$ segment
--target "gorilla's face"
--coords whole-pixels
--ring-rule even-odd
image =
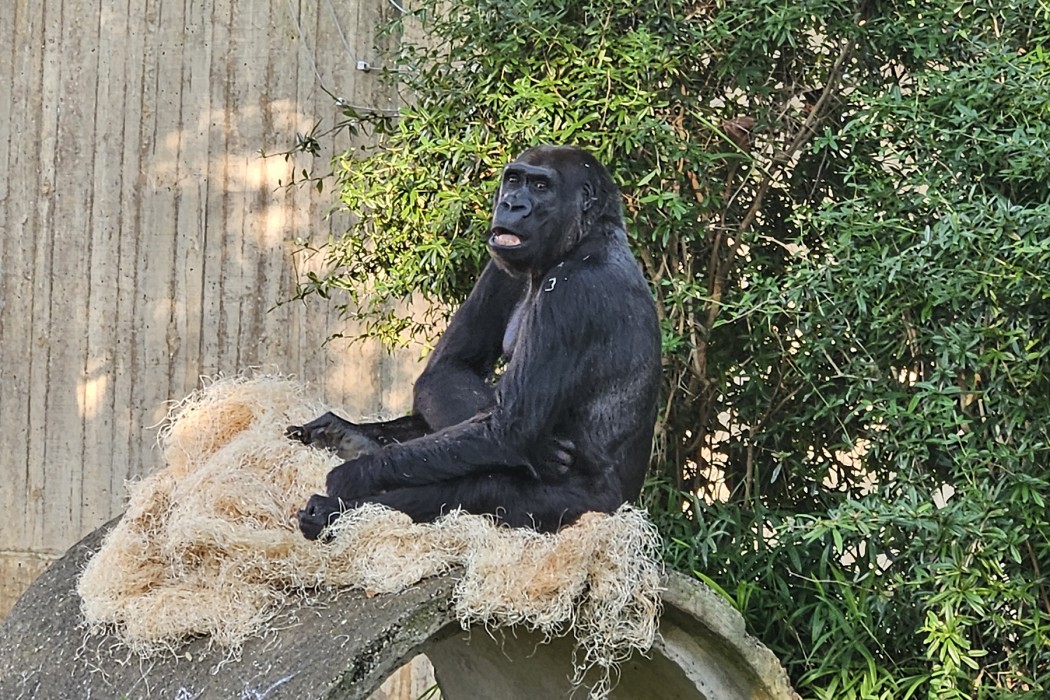
[[[504,269],[514,273],[542,274],[580,241],[584,212],[590,207],[595,191],[587,166],[581,167],[575,149],[555,149],[549,148],[532,149],[504,169],[500,187],[496,195],[488,244],[491,255]]]

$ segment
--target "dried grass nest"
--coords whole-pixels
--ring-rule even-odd
[[[518,624],[551,636],[573,633],[577,641],[577,682],[593,667],[605,678],[591,688],[592,697],[604,696],[617,665],[636,650],[646,652],[653,642],[660,609],[659,537],[644,512],[626,505],[613,515],[587,514],[576,524],[555,535],[495,526],[489,518],[456,511],[430,524],[415,524],[404,514],[378,506],[366,506],[345,514],[333,527],[334,538],[329,544],[306,541],[295,526],[294,513],[312,493],[322,492],[326,473],[340,460],[327,452],[298,445],[283,436],[285,426],[310,420],[324,409],[308,401],[306,386],[279,375],[215,378],[172,408],[160,435],[165,467],[130,486],[127,513],[106,537],[77,582],[84,615],[92,633],[112,628],[133,651],[145,655],[173,649],[190,637],[208,634],[220,646],[235,650],[247,638],[265,631],[268,621],[292,598],[322,587],[346,587],[378,594],[396,593],[425,578],[461,567],[463,571],[454,590],[454,609],[463,627],[480,622],[491,629]]]

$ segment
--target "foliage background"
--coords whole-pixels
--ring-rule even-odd
[[[415,5],[429,40],[405,45],[390,73],[411,97],[397,119],[346,110],[346,127],[375,132],[376,146],[337,160],[338,196],[359,223],[324,249],[326,272],[303,279],[302,294],[332,297],[366,322],[366,332],[394,343],[431,331],[433,319],[400,315],[392,301],[419,294],[443,313],[465,296],[485,261],[484,232],[498,171],[514,155],[534,143],[573,143],[590,149],[614,170],[624,192],[632,242],[657,296],[664,333],[665,399],[645,502],[665,535],[668,564],[699,576],[724,594],[747,618],[751,631],[778,654],[804,698],[1035,698],[1050,692],[1050,447],[1050,12],[1044,0],[982,1],[711,0],[704,2],[420,0]],[[299,136],[300,148],[317,153],[317,134]]]

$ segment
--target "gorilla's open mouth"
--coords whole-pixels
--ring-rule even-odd
[[[519,236],[504,228],[496,227],[490,233],[489,244],[497,247],[508,248],[518,247],[522,244],[522,240]]]

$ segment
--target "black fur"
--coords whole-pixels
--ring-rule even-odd
[[[413,415],[391,422],[355,425],[329,413],[304,426],[289,427],[289,437],[349,454],[365,451],[329,472],[326,496],[315,495],[299,513],[300,529],[312,540],[343,510],[367,501],[384,504],[407,513],[417,521],[429,521],[454,508],[493,515],[508,525],[554,532],[589,511],[609,512],[638,495],[646,472],[657,405],[660,334],[652,295],[627,245],[619,192],[605,168],[587,152],[571,147],[533,147],[506,168],[494,205],[489,247],[492,259],[463,306],[457,311],[414,387]],[[501,378],[492,379],[500,357],[509,358]]]

